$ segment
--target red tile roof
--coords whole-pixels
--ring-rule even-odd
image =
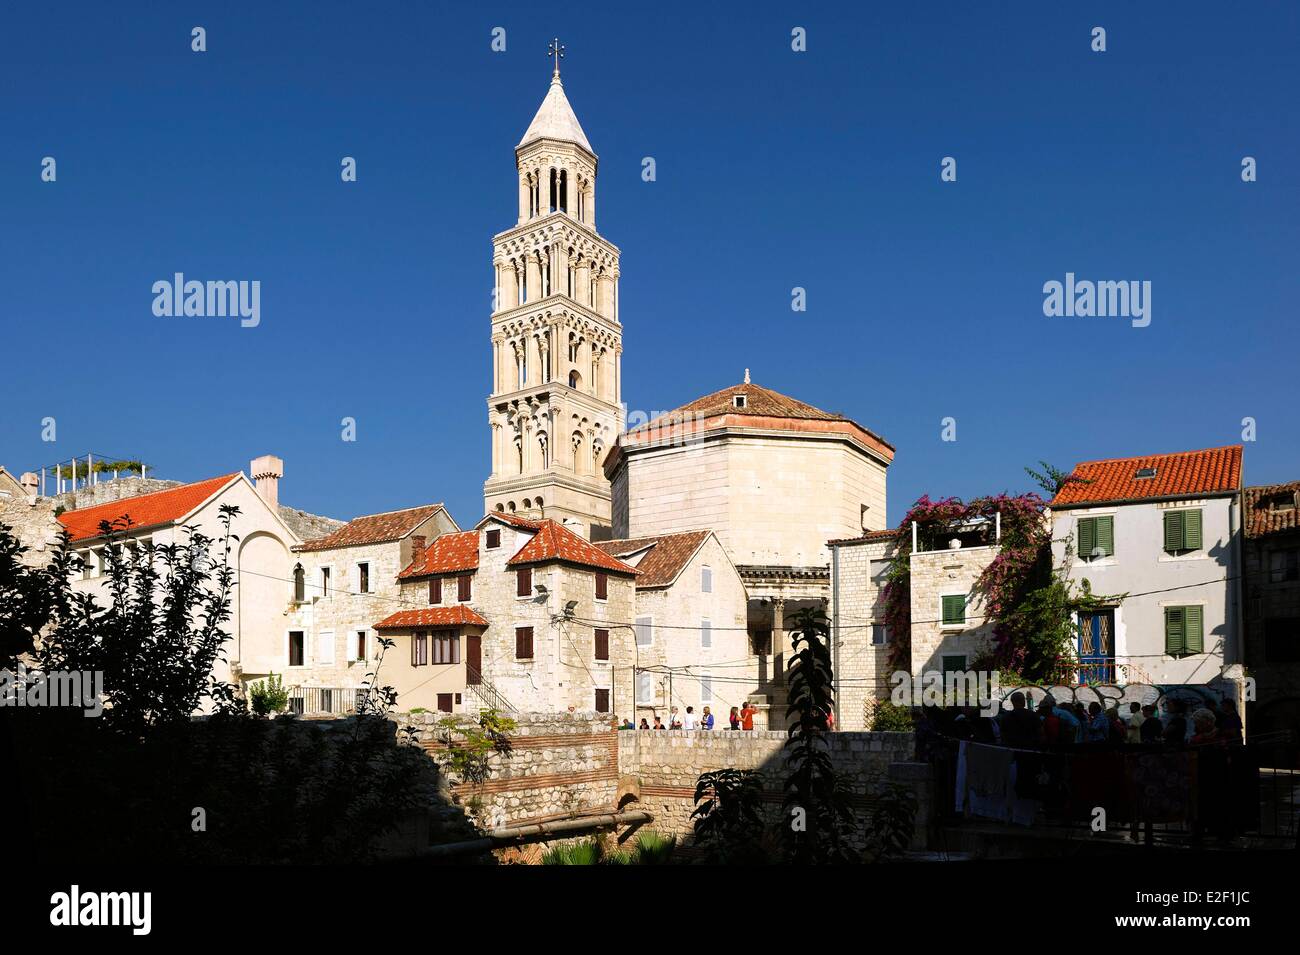
[[[91,539],[102,535],[98,525],[104,521],[113,522],[124,517],[130,519],[132,531],[168,525],[182,519],[240,475],[236,472],[222,476],[165,490],[64,512],[58,519],[68,531],[73,542]]]
[[[399,578],[411,578],[476,570],[479,565],[479,531],[472,530],[462,532],[443,534],[433,540],[427,547],[422,558],[416,559],[399,574]]]
[[[516,527],[533,530],[540,529],[541,522],[512,514],[498,511],[487,514],[484,518],[477,526],[481,528],[484,523],[488,520],[494,518]]]
[[[1256,538],[1274,534],[1300,531],[1300,482],[1248,487],[1244,493],[1244,529],[1247,537]]]
[[[1086,462],[1076,465],[1071,475],[1082,480],[1068,482],[1050,502],[1053,508],[1147,500],[1173,499],[1238,493],[1241,486],[1242,446],[1234,445],[1203,450]],[[1154,477],[1137,478],[1138,469],[1155,469]]]
[[[374,625],[375,630],[402,629],[420,627],[437,627],[468,626],[487,627],[488,623],[483,617],[465,605],[406,610],[395,612]]]
[[[360,545],[399,541],[443,507],[440,503],[358,517],[328,535],[308,541],[295,549],[301,551],[315,551]]]
[[[639,572],[629,565],[611,556],[554,520],[548,519],[538,522],[538,531],[507,563],[508,567],[550,561],[557,561],[600,569],[619,574],[635,575]]]
[[[891,541],[897,538],[900,533],[900,529],[885,529],[868,531],[857,537],[828,540],[828,545],[833,546],[843,544],[849,544]]]
[[[652,548],[635,567],[639,573],[636,585],[638,590],[659,588],[671,585],[677,578],[711,533],[710,529],[653,537],[595,542],[594,546],[614,557],[625,558],[648,547]]]

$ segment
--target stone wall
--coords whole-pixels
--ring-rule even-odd
[[[839,684],[838,727],[845,731],[868,729],[877,700],[888,698],[889,693],[888,666],[889,644],[873,644],[873,624],[883,625],[885,619],[883,593],[889,561],[894,549],[893,541],[848,541],[834,545],[832,565],[832,620],[838,657],[833,661]]]
[[[48,564],[56,548],[62,527],[54,516],[55,505],[51,498],[25,498],[0,499],[0,523],[9,526],[12,534],[26,550],[21,556],[21,562],[32,567],[43,567]]]
[[[724,768],[762,771],[766,777],[764,800],[769,821],[776,821],[781,814],[782,788],[786,774],[785,733],[768,731],[740,732],[716,731],[626,731],[618,734],[618,764],[624,786],[638,795],[637,807],[654,814],[653,830],[680,836],[687,845],[694,830],[690,821],[697,779],[703,773]],[[922,845],[931,810],[928,768],[914,763],[914,736],[910,733],[883,733],[837,732],[827,736],[832,764],[848,783],[855,805],[862,805],[866,797],[888,781],[899,781],[911,786],[919,798],[915,844]]]
[[[998,554],[997,546],[982,546],[948,550],[915,552],[910,557],[911,637],[911,671],[913,675],[944,671],[944,657],[958,657],[963,660],[959,669],[967,670],[991,640],[993,624],[988,621],[984,595],[974,587],[984,570]],[[957,594],[965,598],[965,623],[948,626],[942,622],[942,597]]]
[[[619,776],[619,735],[630,735],[614,730],[607,714],[585,712],[551,714],[515,714],[518,728],[510,734],[510,754],[491,756],[491,776],[479,786],[456,782],[451,788],[456,799],[469,810],[482,827],[499,827],[596,812],[609,812],[615,808]],[[422,744],[436,760],[445,749],[436,726],[446,713],[418,713],[399,716],[399,726],[414,727]]]

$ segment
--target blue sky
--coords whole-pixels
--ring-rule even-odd
[[[514,147],[548,88],[547,40],[561,33],[566,91],[599,157],[598,226],[622,250],[623,398],[632,410],[664,410],[738,381],[748,366],[756,382],[854,418],[898,447],[888,480],[891,523],[919,496],[1029,489],[1021,466],[1235,444],[1249,415],[1259,430],[1244,459],[1249,483],[1300,479],[1296,368],[1300,8],[1291,3],[1075,4],[654,4],[560,9],[531,3],[153,3],[9,5],[0,31],[0,272],[4,398],[0,415],[0,462],[17,471],[89,451],[146,459],[161,476],[193,480],[241,468],[262,452],[286,459],[283,501],[339,518],[444,499],[462,525],[476,520],[488,466],[490,237],[515,223]],[[155,318],[150,286],[179,270],[191,278],[260,280],[262,324],[250,330],[227,318]],[[1044,317],[1042,284],[1072,271],[1082,279],[1151,281],[1153,321]],[[357,157],[359,181],[340,182],[340,157]],[[941,157],[957,158],[958,182],[940,182]],[[207,28],[208,52],[190,52],[192,26]],[[791,27],[808,29],[808,52],[790,51]],[[1259,181],[1241,182],[1241,157],[1257,158]],[[807,288],[807,312],[791,312],[791,287]],[[57,159],[57,182],[39,181],[43,156]],[[1090,51],[1090,30],[1107,28],[1107,52]],[[342,417],[357,419],[357,442],[340,441]],[[41,442],[41,419],[57,419],[57,443]],[[640,180],[642,157],[657,159],[657,182]],[[494,26],[506,28],[507,52],[490,51]],[[941,441],[943,418],[957,419],[957,441]]]

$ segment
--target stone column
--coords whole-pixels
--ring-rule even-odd
[[[589,183],[586,197],[587,223],[594,231],[596,227],[596,212],[594,180]]]
[[[538,256],[535,251],[528,251],[526,258],[526,294],[523,302],[536,301],[540,296],[541,282]]]
[[[501,384],[501,356],[502,338],[494,335],[492,338],[493,352],[493,374],[492,395],[498,394],[502,391]]]
[[[528,220],[530,209],[530,187],[527,173],[521,173],[519,179],[519,224],[522,224]]]
[[[580,305],[591,306],[590,295],[590,261],[584,258],[579,261],[576,269],[575,282],[575,299]]]
[[[786,645],[784,625],[784,598],[774,598],[772,602],[773,617],[772,632],[772,649],[774,662],[773,683],[784,683],[784,662],[786,655]]]

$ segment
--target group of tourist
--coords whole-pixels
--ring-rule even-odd
[[[617,726],[621,730],[713,730],[715,726],[715,718],[710,706],[703,706],[701,714],[697,716],[693,706],[687,706],[684,713],[680,712],[678,707],[672,706],[667,723],[657,714],[653,715],[653,725],[648,718],[641,718],[639,726],[634,724],[631,719],[625,719]],[[748,700],[742,707],[731,707],[728,719],[730,730],[741,731],[752,731],[757,710]]]
[[[1242,722],[1232,702],[1207,699],[1189,715],[1186,703],[1177,697],[1168,699],[1163,720],[1153,704],[1128,703],[1125,715],[1116,704],[1104,709],[1096,700],[1085,706],[1077,701],[1059,703],[1049,694],[1045,695],[1034,712],[1024,692],[1016,691],[1010,697],[1011,708],[1002,710],[993,718],[982,715],[976,708],[964,708],[952,717],[949,728],[951,734],[959,739],[1016,747],[1068,744],[1118,745],[1125,744],[1159,744],[1171,746],[1242,743]]]

